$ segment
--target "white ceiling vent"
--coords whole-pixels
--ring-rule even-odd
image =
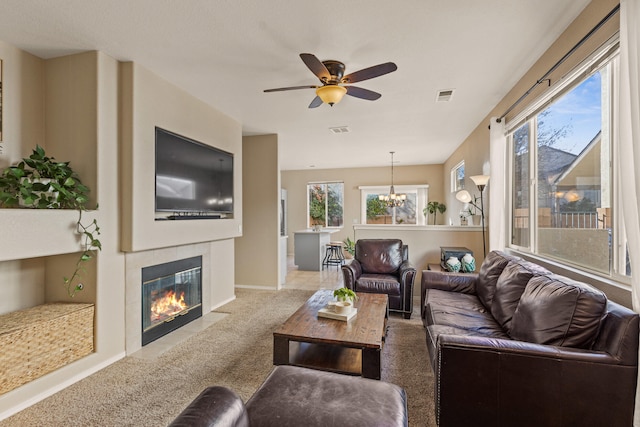
[[[450,101],[453,95],[454,91],[454,89],[446,89],[444,90],[438,90],[436,98],[436,102],[446,102]]]
[[[330,131],[335,134],[349,133],[350,131],[351,130],[347,127],[349,126],[341,126],[337,127],[333,127],[329,128]]]

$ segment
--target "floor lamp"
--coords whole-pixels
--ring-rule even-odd
[[[476,205],[477,197],[472,198],[471,194],[466,190],[461,190],[456,194],[456,198],[461,202],[470,204],[480,211],[481,217],[481,222],[483,241],[483,256],[486,257],[486,242],[485,221],[483,199],[483,192],[488,182],[490,177],[486,175],[477,175],[470,177],[477,187],[480,192],[480,206]]]
[[[477,187],[480,192],[480,196],[481,208],[480,207],[481,215],[481,221],[483,240],[483,254],[486,258],[485,225],[485,219],[483,201],[483,192],[489,180],[490,176],[486,175],[477,175],[475,176],[470,176],[471,180],[475,183]]]

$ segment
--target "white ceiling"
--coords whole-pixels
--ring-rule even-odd
[[[86,50],[99,50],[119,60],[137,62],[242,123],[244,135],[278,133],[282,169],[330,168],[390,165],[389,151],[396,151],[394,160],[401,165],[443,163],[469,134],[589,2],[589,0],[407,0],[393,1],[373,0],[325,1],[289,0],[2,0],[0,4],[0,39],[45,59]],[[314,84],[319,82],[298,56],[304,52],[315,54],[320,60],[333,59],[345,62],[347,73],[388,61],[396,62],[398,71],[356,85],[383,94],[378,101],[368,101],[348,96],[333,107],[307,108],[316,93],[311,89],[263,94],[263,89]],[[436,103],[436,92],[442,89],[456,89],[449,103]],[[329,127],[348,126],[350,133],[333,135]]]

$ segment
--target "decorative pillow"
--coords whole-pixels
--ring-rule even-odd
[[[520,260],[521,258],[508,255],[500,251],[491,251],[485,258],[480,267],[480,269],[476,283],[476,294],[483,304],[488,310],[491,310],[492,302],[495,293],[496,283],[499,277],[510,260]]]
[[[601,291],[579,282],[557,275],[533,277],[527,285],[512,320],[511,337],[515,339],[534,343],[587,349],[591,348],[596,338],[601,320],[606,311],[607,300],[605,295]]]
[[[495,319],[503,328],[506,332],[510,334],[511,326],[511,321],[519,302],[520,298],[524,291],[527,284],[532,277],[536,275],[541,275],[550,274],[551,272],[540,266],[524,260],[509,261],[509,262],[497,280],[495,292],[492,303],[491,312]]]

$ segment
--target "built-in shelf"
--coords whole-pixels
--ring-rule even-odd
[[[76,232],[76,225],[78,218],[78,211],[74,210],[22,209],[0,209],[0,226],[2,230],[2,245],[0,245],[0,261],[16,260],[78,252],[82,250],[81,243],[81,235]],[[90,223],[99,216],[97,211],[87,211],[82,214],[83,223]]]

